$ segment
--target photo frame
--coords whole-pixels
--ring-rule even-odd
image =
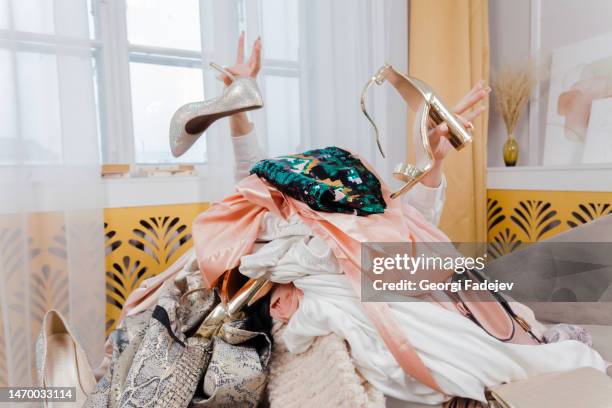
[[[605,106],[610,107],[610,104],[605,104],[593,112],[593,106],[595,102],[612,97],[612,33],[581,41],[555,50],[552,57],[548,108],[546,118],[545,139],[543,157],[543,165],[571,165],[606,161],[606,155],[593,155],[593,150],[608,151],[612,145],[612,134],[608,137],[601,137],[607,127],[600,116],[606,114]],[[589,126],[593,113],[600,117]],[[595,140],[586,140],[591,137]],[[589,148],[585,151],[587,144]]]

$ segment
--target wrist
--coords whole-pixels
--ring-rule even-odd
[[[230,129],[232,137],[237,137],[242,136],[251,132],[253,128],[253,124],[249,120],[245,112],[241,112],[236,114],[235,114],[230,117]]]
[[[442,166],[440,161],[437,161],[434,165],[432,169],[425,175],[421,181],[421,183],[427,187],[433,188],[437,188],[441,185],[442,179]]]

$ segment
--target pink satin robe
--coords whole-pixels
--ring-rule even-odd
[[[332,250],[357,293],[361,291],[361,242],[376,242],[449,241],[444,234],[421,217],[416,210],[408,208],[409,217],[405,215],[400,201],[390,199],[390,191],[383,184],[383,194],[388,206],[384,213],[360,217],[346,214],[317,212],[301,202],[285,195],[255,175],[251,175],[237,184],[237,193],[214,205],[195,219],[193,226],[194,244],[199,267],[208,286],[212,286],[223,273],[238,266],[242,256],[251,253],[261,225],[261,219],[267,211],[285,219],[295,214],[301,218],[317,235],[325,240]],[[405,372],[431,388],[442,392],[435,380],[395,321],[386,302],[364,303],[364,308],[389,349]],[[273,297],[274,308],[273,313],[287,314],[287,308],[276,293]],[[430,280],[445,281],[449,275],[447,270],[436,277],[429,275]],[[283,299],[296,299],[284,290]]]

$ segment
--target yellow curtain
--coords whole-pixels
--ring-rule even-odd
[[[439,96],[451,107],[480,79],[489,80],[488,0],[411,0],[409,22],[409,70],[410,74],[430,84]],[[442,217],[440,227],[454,242],[486,242],[486,161],[487,111],[475,123],[474,139],[472,144],[459,152],[450,152],[444,162],[444,172],[448,182],[446,204]]]

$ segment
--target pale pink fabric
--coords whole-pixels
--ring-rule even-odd
[[[415,208],[401,204],[400,200],[391,200],[389,191],[383,184],[383,192],[388,206],[384,213],[360,217],[345,214],[316,212],[300,201],[287,197],[272,186],[253,175],[241,181],[237,186],[237,193],[212,206],[196,218],[193,225],[194,249],[206,286],[211,287],[224,272],[238,266],[241,256],[251,253],[258,234],[263,215],[268,211],[283,218],[296,214],[311,227],[314,233],[326,240],[356,291],[360,291],[360,254],[362,242],[443,242],[449,240],[441,231],[425,220]],[[437,391],[442,392],[406,337],[393,320],[387,303],[366,303],[364,307],[399,364],[408,374]],[[177,274],[185,266],[189,253],[185,255],[161,274],[147,280],[128,297],[122,311],[121,319],[153,306],[157,300],[163,283]],[[281,285],[273,294],[271,312],[276,319],[287,321],[299,305],[300,292],[291,285]],[[445,270],[436,280],[445,281],[449,274]],[[103,372],[104,362],[97,372]],[[436,279],[429,274],[430,281]]]
[[[300,201],[285,196],[272,186],[253,175],[241,181],[237,186],[237,192],[220,203],[213,204],[209,210],[199,215],[193,224],[194,248],[198,265],[207,286],[211,287],[224,272],[238,266],[242,256],[251,253],[261,225],[261,219],[268,211],[284,219],[296,215],[309,225],[315,234],[325,240],[334,253],[343,271],[348,277],[356,292],[360,292],[360,281],[361,242],[448,242],[448,238],[412,207],[402,205],[399,200],[390,200],[388,189],[383,184],[383,193],[388,206],[385,213],[359,217],[345,214],[316,212]],[[364,308],[387,346],[405,372],[422,383],[437,391],[442,392],[433,377],[393,318],[389,306],[385,303],[364,303]],[[157,300],[163,282],[173,277],[185,267],[190,254],[186,254],[170,268],[159,275],[148,280],[129,296],[122,312],[122,317],[152,307]],[[299,303],[300,293],[291,285],[279,287],[273,295],[271,313],[280,320],[288,320]],[[446,281],[451,272],[442,270],[436,275],[429,270],[427,277],[430,281]],[[446,307],[453,307],[448,304],[441,304]]]
[[[345,214],[317,212],[298,200],[285,196],[275,188],[253,174],[237,184],[237,192],[220,203],[212,205],[208,210],[197,217],[193,225],[194,246],[200,270],[207,285],[212,286],[224,272],[238,266],[241,256],[250,253],[258,234],[263,215],[267,210],[284,219],[296,214],[320,237],[327,242],[356,291],[360,292],[361,242],[414,242],[413,228],[421,231],[420,235],[436,240],[447,241],[446,237],[431,224],[424,222],[419,226],[421,216],[411,221],[404,214],[399,201],[390,199],[390,191],[383,185],[383,195],[387,203],[387,208],[384,213],[360,217]],[[431,373],[424,364],[394,319],[387,303],[364,303],[364,308],[389,349],[405,372],[432,389],[442,392]],[[437,276],[428,270],[428,279],[442,281],[449,277],[450,271],[440,271]]]
[[[116,326],[118,328],[126,316],[133,315],[145,310],[149,309],[155,306],[158,300],[163,284],[185,268],[190,256],[192,256],[192,251],[187,251],[167,269],[161,273],[143,281],[139,287],[131,292],[125,302]],[[112,356],[112,343],[107,338],[104,348],[104,357],[100,364],[94,370],[94,375],[98,381],[105,375],[111,362]]]
[[[224,272],[238,266],[241,257],[251,252],[259,232],[262,217],[269,211],[282,218],[287,218],[296,214],[311,227],[314,233],[325,240],[332,250],[358,294],[360,290],[360,260],[361,242],[447,242],[448,238],[434,226],[426,221],[418,211],[395,200],[390,200],[388,188],[382,187],[388,206],[386,213],[360,217],[343,214],[316,212],[303,203],[285,196],[273,187],[255,176],[250,176],[237,185],[238,192],[220,203],[213,204],[209,210],[198,216],[193,227],[194,247],[199,269],[202,273],[206,286],[212,286]],[[389,349],[405,372],[436,391],[441,391],[431,374],[393,318],[386,303],[364,303],[365,309]],[[157,300],[163,283],[185,268],[193,269],[193,265],[187,265],[188,259],[192,254],[190,250],[166,271],[146,281],[128,297],[121,317],[152,307]],[[271,313],[280,320],[288,320],[299,303],[300,293],[291,285],[282,285],[273,293]],[[442,281],[447,280],[449,272],[445,271],[438,276],[428,275],[428,279]]]

